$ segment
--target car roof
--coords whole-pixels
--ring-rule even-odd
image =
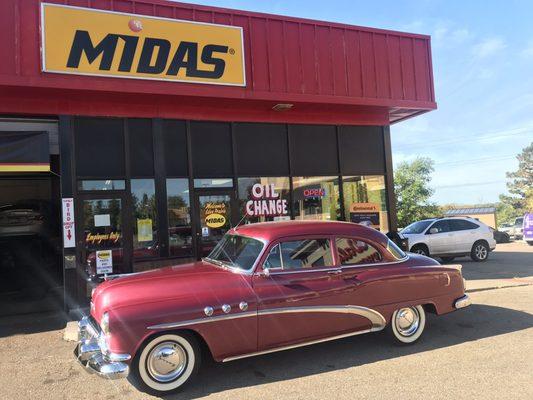
[[[257,238],[270,242],[278,238],[305,235],[340,235],[366,237],[374,241],[383,243],[387,241],[387,237],[375,229],[354,223],[338,221],[292,221],[279,221],[256,223],[244,225],[231,229],[228,233],[247,236]]]

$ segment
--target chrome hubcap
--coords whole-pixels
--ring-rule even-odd
[[[476,257],[479,259],[485,259],[487,256],[487,249],[482,245],[478,245],[477,247],[476,245],[475,251]]]
[[[407,337],[413,335],[418,329],[420,322],[420,316],[418,310],[415,308],[409,307],[400,309],[397,313],[394,321],[397,331],[403,336]]]
[[[416,252],[418,254],[424,255],[426,254],[424,250],[422,249],[417,249]]]
[[[174,342],[162,342],[152,349],[147,358],[147,370],[153,379],[160,382],[169,382],[174,380],[180,376],[186,368],[187,362],[187,355],[182,346]]]

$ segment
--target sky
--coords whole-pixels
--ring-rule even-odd
[[[431,35],[435,90],[438,109],[407,121],[392,125],[391,130],[394,165],[422,156],[435,160],[435,170],[431,184],[435,191],[432,200],[439,204],[480,204],[498,201],[499,194],[506,193],[506,171],[514,171],[519,166],[515,156],[533,141],[533,23],[533,1],[461,0],[419,0],[373,1],[339,0],[319,1],[315,0],[267,1],[227,0],[195,0],[201,4],[338,22],[356,25],[404,31]]]

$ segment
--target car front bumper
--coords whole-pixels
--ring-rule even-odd
[[[469,296],[465,294],[465,295],[458,299],[454,302],[454,306],[457,310],[458,309],[464,308],[471,305],[471,300]]]
[[[74,354],[79,363],[85,368],[87,372],[109,379],[120,379],[128,376],[129,372],[129,366],[125,363],[132,357],[127,354],[119,354],[111,353],[106,349],[105,338],[98,326],[90,317],[83,317],[78,323],[78,343],[74,351]]]

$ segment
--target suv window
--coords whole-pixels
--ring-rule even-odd
[[[381,262],[383,259],[382,254],[373,246],[363,241],[350,238],[336,238],[336,246],[339,259],[341,265],[347,265],[368,264]]]
[[[448,232],[450,231],[449,220],[440,220],[438,221],[437,221],[431,226],[427,232],[428,234],[431,229],[435,228],[439,231],[436,233],[443,233]]]
[[[453,231],[470,230],[479,228],[479,225],[469,221],[460,219],[456,219],[458,220],[449,220],[450,230]]]
[[[265,262],[264,267],[271,268],[283,268],[283,270],[291,270],[305,268],[328,267],[334,266],[334,263],[329,239],[305,239],[303,240],[289,241],[280,243],[272,248]]]

